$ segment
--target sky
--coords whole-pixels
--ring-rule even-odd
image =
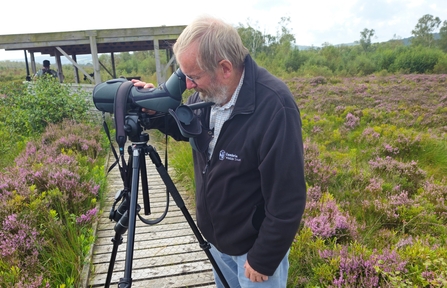
[[[107,29],[186,25],[194,18],[203,14],[214,16],[236,26],[252,27],[264,33],[275,36],[282,26],[278,25],[283,17],[289,18],[287,25],[289,32],[295,35],[297,45],[313,46],[320,47],[324,42],[334,45],[354,42],[360,40],[360,32],[366,29],[374,29],[376,35],[372,38],[372,42],[383,42],[395,38],[405,38],[410,36],[419,19],[426,14],[438,17],[443,21],[447,20],[447,0],[311,0],[307,1],[293,0],[186,0],[156,1],[157,5],[150,4],[152,1],[131,2],[112,0],[105,1],[85,0],[70,1],[65,4],[55,0],[38,1],[22,0],[14,10],[2,11],[0,21],[0,35]],[[6,51],[0,48],[0,60],[24,59],[24,51]]]

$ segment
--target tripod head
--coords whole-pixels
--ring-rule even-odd
[[[137,142],[145,142],[149,141],[149,137],[147,133],[142,133],[144,129],[150,122],[149,116],[145,113],[139,112],[131,113],[125,116],[124,121],[124,130],[130,141],[134,143]]]

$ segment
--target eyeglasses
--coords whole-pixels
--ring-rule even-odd
[[[198,85],[196,82],[196,80],[197,80],[201,77],[194,77],[194,78],[185,74],[184,74],[186,78],[192,82],[193,84]]]
[[[193,77],[188,75],[184,73],[183,73],[187,79],[193,83],[193,84],[198,85],[196,81],[200,79],[202,77],[200,76],[195,76]],[[199,75],[206,73],[206,71],[203,71],[198,74]],[[217,62],[220,64],[224,59],[220,60]]]
[[[191,81],[193,84],[198,85],[197,81],[202,78],[203,74],[207,73],[207,71],[203,71],[203,70],[196,75],[198,76],[191,76],[187,75],[184,73],[183,73],[187,79]]]

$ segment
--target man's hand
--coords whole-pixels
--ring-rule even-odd
[[[245,271],[245,276],[251,280],[249,281],[256,282],[263,282],[268,280],[268,276],[262,274],[256,271],[249,265],[248,260],[247,260],[244,265]]]
[[[131,82],[135,85],[133,86],[144,88],[155,88],[155,86],[151,83],[147,83],[136,79],[132,79]]]
[[[131,81],[134,85],[135,87],[146,88],[155,88],[155,86],[151,83],[147,83],[136,79],[132,79]],[[149,115],[155,115],[156,113],[156,111],[147,109],[146,108],[142,108],[142,112],[143,112]]]

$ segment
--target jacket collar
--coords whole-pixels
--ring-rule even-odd
[[[235,115],[240,114],[250,114],[254,112],[256,104],[255,91],[258,67],[250,55],[247,55],[244,61],[245,73],[242,86],[239,93],[235,106],[230,119]],[[212,137],[209,131],[209,120],[211,107],[204,108],[195,110],[194,112],[200,119],[202,128],[202,133],[195,137],[189,138],[191,144],[194,150],[200,152],[205,153],[207,150]],[[191,97],[191,103],[200,102],[199,93],[195,92]]]
[[[239,94],[235,107],[233,111],[233,115],[238,114],[248,114],[252,113],[255,109],[256,102],[255,95],[255,90],[256,84],[255,86],[257,75],[257,65],[251,57],[250,55],[247,55],[244,61],[245,71],[244,80],[241,88]]]

